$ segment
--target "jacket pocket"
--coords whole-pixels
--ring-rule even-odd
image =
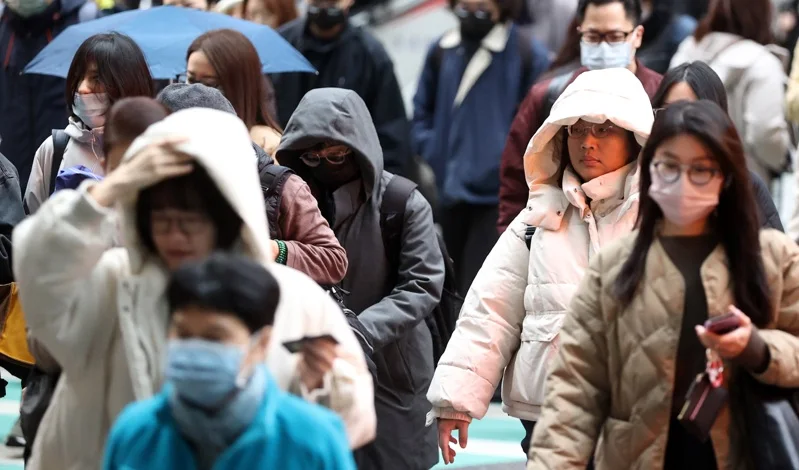
[[[394,392],[399,392],[409,394],[413,394],[415,390],[413,379],[407,356],[403,350],[402,340],[388,345],[383,348],[375,359],[377,366],[377,376],[379,385]]]
[[[629,422],[608,417],[605,422],[597,445],[596,456],[597,468],[631,468],[633,462],[630,459],[630,450],[633,446],[632,439],[632,433],[633,425]]]
[[[513,401],[535,406],[540,406],[544,403],[546,379],[558,348],[558,336],[565,314],[557,313],[555,314],[533,315],[528,314],[524,320],[520,347],[508,372],[510,375],[511,385],[508,397]]]

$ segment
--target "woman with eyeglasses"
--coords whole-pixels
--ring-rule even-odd
[[[454,333],[438,365],[428,395],[433,408],[428,420],[438,418],[439,444],[445,464],[454,462],[455,452],[450,446],[455,428],[459,431],[460,445],[465,448],[469,422],[484,417],[495,389],[502,382],[503,411],[521,420],[527,433],[521,447],[527,453],[534,424],[539,419],[550,363],[559,348],[559,332],[573,294],[589,263],[603,247],[633,230],[638,208],[638,154],[649,133],[653,119],[649,98],[640,81],[628,69],[617,68],[589,72],[579,75],[555,103],[549,117],[533,138],[525,155],[525,170],[530,191],[528,205],[516,218],[491,251],[469,290]]]
[[[188,83],[199,83],[220,90],[233,106],[237,114],[250,131],[253,141],[273,157],[280,141],[282,129],[277,121],[274,98],[274,91],[270,81],[262,72],[261,61],[253,44],[241,33],[227,28],[208,32],[198,37],[190,46],[187,53],[187,74],[183,79]]]
[[[751,407],[743,404],[748,389],[762,384],[795,389],[799,386],[799,247],[788,237],[775,230],[761,230],[741,140],[728,114],[713,102],[677,103],[659,113],[642,154],[639,230],[602,251],[592,261],[572,301],[560,334],[561,342],[547,386],[547,393],[527,468],[583,469],[593,455],[597,470],[630,468],[714,470],[718,469],[778,468],[752,458],[758,439],[774,439],[777,435],[753,435],[748,416]]]
[[[652,100],[652,104],[656,115],[672,104],[681,101],[710,100],[728,112],[727,93],[723,83],[714,70],[704,62],[696,61],[680,65],[668,71],[664,76],[660,86]],[[749,170],[761,222],[764,228],[772,228],[783,231],[783,227],[780,216],[768,187],[761,177],[755,171]]]

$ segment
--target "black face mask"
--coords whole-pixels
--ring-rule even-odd
[[[338,7],[320,7],[309,4],[307,12],[307,18],[310,23],[322,30],[330,30],[347,22],[348,18],[348,12]]]
[[[482,10],[472,11],[459,7],[455,9],[455,13],[460,22],[460,29],[462,38],[466,40],[481,41],[491,30],[495,25],[490,13]]]
[[[324,160],[316,167],[310,168],[313,175],[327,190],[334,191],[342,186],[355,180],[360,176],[360,170],[359,166],[353,157],[348,157],[342,164],[334,165]]]

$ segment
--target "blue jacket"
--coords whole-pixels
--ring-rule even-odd
[[[500,161],[506,138],[519,105],[536,79],[549,65],[546,49],[538,42],[521,34],[517,25],[501,25],[496,26],[482,41],[482,47],[470,56],[462,43],[458,30],[451,31],[432,44],[429,49],[415,97],[412,130],[412,143],[414,151],[430,164],[435,172],[440,200],[445,206],[460,202],[475,204],[494,204],[498,202]],[[521,46],[519,41],[531,41],[531,46]],[[467,57],[471,57],[469,73],[467,75]],[[527,49],[527,68],[522,56]]]
[[[356,470],[343,425],[337,416],[322,407],[305,402],[280,390],[272,378],[268,376],[266,393],[256,418],[240,437],[219,457],[213,468],[223,470],[279,469],[285,470]],[[188,442],[182,437],[172,416],[168,401],[168,387],[151,399],[131,404],[120,414],[109,436],[103,469],[110,470],[197,470],[196,460]]]
[[[22,193],[24,194],[36,150],[51,133],[52,129],[62,129],[66,127],[69,114],[65,101],[65,82],[63,78],[40,75],[21,75],[23,68],[57,35],[67,27],[80,21],[93,19],[98,15],[95,3],[84,0],[62,0],[53,2],[44,13],[25,19],[20,17],[5,7],[0,15],[0,104],[0,150],[18,170]]]

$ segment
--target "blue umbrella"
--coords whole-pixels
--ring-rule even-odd
[[[130,36],[143,50],[154,79],[170,79],[186,71],[186,52],[191,43],[200,35],[211,30],[225,28],[236,30],[248,37],[258,51],[265,73],[296,72],[316,72],[312,65],[295,49],[277,33],[269,27],[224,15],[188,8],[164,6],[149,9],[128,11],[68,27],[40,52],[24,69],[24,73],[50,75],[66,77],[73,57],[81,44],[92,35],[115,31]]]

